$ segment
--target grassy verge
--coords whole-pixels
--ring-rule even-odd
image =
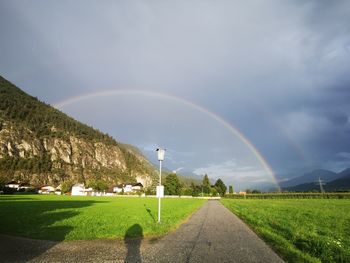
[[[288,262],[350,262],[350,200],[329,200],[323,199],[301,200],[241,200],[223,199],[222,203],[229,209],[241,218],[261,237],[269,244]]]
[[[31,238],[53,240],[84,240],[110,238],[123,238],[126,236],[160,236],[174,229],[205,202],[205,200],[193,199],[162,199],[162,208],[161,223],[157,224],[157,199],[153,198],[83,197],[61,196],[23,195],[14,195],[10,196],[0,196],[0,233],[27,237]]]

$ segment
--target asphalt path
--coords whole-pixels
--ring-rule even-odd
[[[191,216],[189,220],[173,232],[160,239],[145,238],[117,240],[104,240],[59,242],[36,240],[0,235],[0,262],[7,262],[221,262],[283,262],[255,233],[218,201],[210,200]]]
[[[217,200],[210,200],[184,224],[176,231],[166,236],[151,247],[144,256],[145,262],[270,262],[283,262],[256,234]]]

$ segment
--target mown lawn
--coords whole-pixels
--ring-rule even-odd
[[[251,200],[223,199],[222,202],[226,207],[241,218],[261,237],[277,252],[288,262],[350,262],[350,200],[326,199],[322,199],[304,200],[300,199],[286,200]]]
[[[204,203],[206,200],[194,199],[162,199],[162,208],[161,223],[157,224],[157,212],[158,204],[156,198],[112,197],[83,197],[61,196],[27,195],[8,195],[6,196],[0,196],[0,233],[4,234],[15,235],[37,239],[58,240],[84,240],[110,238],[123,238],[126,236],[157,236],[162,235],[174,229],[178,226]]]

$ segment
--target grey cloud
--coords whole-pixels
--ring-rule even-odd
[[[24,1],[1,1],[0,6],[0,31],[2,38],[0,45],[0,73],[30,93],[50,103],[81,94],[106,89],[140,89],[171,94],[192,101],[221,116],[240,130],[258,149],[278,173],[284,173],[321,166],[328,162],[327,167],[340,167],[338,152],[349,152],[350,80],[348,72],[350,65],[350,1],[329,2],[325,1],[271,1],[267,2],[249,1],[140,1],[136,2],[94,1],[37,1],[29,3]],[[215,124],[201,126],[209,130],[200,138],[201,132],[189,131],[188,121],[182,121],[174,104],[168,112],[169,118],[163,116],[164,126],[161,134],[175,128],[179,130],[168,137],[155,135],[153,129],[147,129],[147,119],[154,123],[152,112],[141,118],[137,109],[131,110],[126,103],[118,105],[101,101],[95,105],[97,111],[88,117],[73,107],[63,109],[81,120],[94,124],[118,138],[141,145],[152,143],[170,145],[173,149],[174,169],[181,166],[186,158],[181,152],[194,152],[186,147],[214,153],[215,139],[206,146],[199,146],[211,132],[218,134],[213,128]],[[95,118],[105,111],[119,112],[129,109],[128,118],[118,119],[119,125]],[[200,167],[205,167],[211,159],[207,156],[195,160],[194,155],[188,157]],[[138,100],[138,107],[147,108],[149,103]],[[136,127],[142,128],[145,133],[141,140]],[[204,117],[195,123],[202,125]],[[223,163],[216,159],[214,165]],[[129,123],[132,119],[139,124]],[[226,148],[225,153],[233,154]]]

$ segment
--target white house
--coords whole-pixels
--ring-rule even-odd
[[[62,188],[61,184],[55,188],[55,194],[57,195],[61,195],[62,194],[61,189]]]
[[[45,186],[41,187],[41,188],[38,192],[42,194],[47,194],[55,192],[55,188],[51,186],[47,186],[49,185]]]
[[[113,192],[118,193],[120,193],[124,191],[124,193],[128,193],[140,191],[143,189],[143,185],[140,183],[127,183],[119,185],[113,187]]]
[[[15,181],[12,181],[8,183],[5,186],[5,187],[15,189],[18,191],[21,190],[29,189],[33,187],[32,186],[26,183],[23,183]]]
[[[20,185],[20,183],[15,181],[12,181],[8,183],[4,186],[8,188],[13,188],[18,190]]]
[[[116,193],[121,193],[123,190],[123,185],[118,185],[114,187],[113,188],[113,192]]]
[[[34,188],[30,185],[25,183],[21,183],[19,186],[18,190],[23,189],[29,189]]]
[[[142,183],[135,183],[137,184],[133,184],[132,187],[132,191],[140,191],[144,188],[143,187]]]
[[[132,192],[132,184],[128,184],[130,183],[124,185],[124,193]]]
[[[86,188],[85,189],[84,184],[74,184],[72,188],[71,195],[76,196],[84,196],[91,195],[93,190],[92,188]]]

